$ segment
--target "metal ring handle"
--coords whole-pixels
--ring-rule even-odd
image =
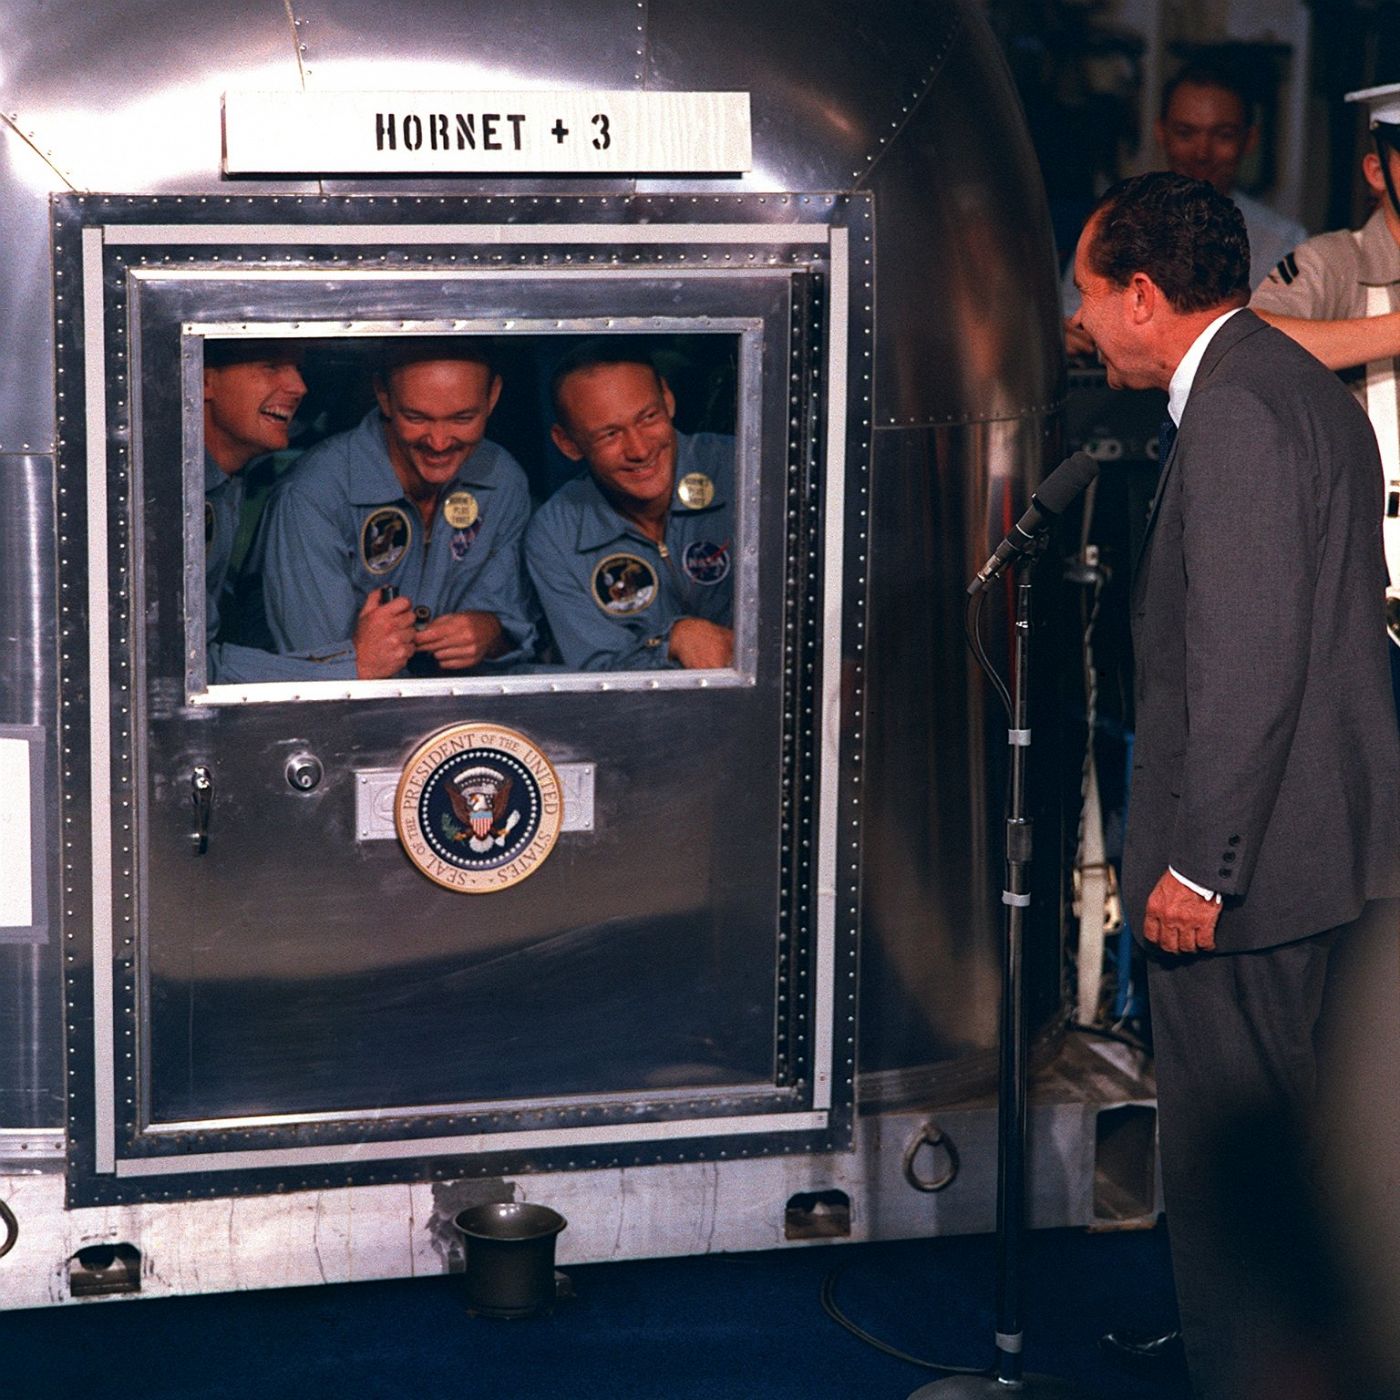
[[[19,1227],[17,1219],[5,1200],[0,1199],[0,1220],[5,1224],[6,1236],[4,1243],[0,1247],[0,1258],[4,1257],[16,1244],[19,1236]]]
[[[954,1143],[933,1119],[928,1119],[912,1139],[904,1152],[902,1165],[905,1178],[913,1188],[922,1192],[931,1193],[943,1190],[955,1180],[960,1166],[958,1153]],[[932,1179],[920,1178],[915,1169],[915,1162],[918,1152],[925,1144],[934,1149],[942,1148],[947,1160],[947,1168],[943,1175]]]

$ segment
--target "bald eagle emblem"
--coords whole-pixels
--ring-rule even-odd
[[[455,819],[443,816],[443,833],[454,841],[466,841],[471,850],[481,853],[503,845],[520,819],[520,812],[510,810],[510,797],[513,784],[512,778],[489,767],[477,766],[455,774],[447,783],[446,787]]]
[[[470,721],[448,727],[425,739],[406,762],[394,799],[394,819],[400,842],[410,861],[433,882],[449,890],[475,895],[504,891],[538,870],[552,851],[563,821],[563,796],[558,775],[548,758],[527,736],[504,726]]]

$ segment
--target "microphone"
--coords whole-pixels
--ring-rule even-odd
[[[1099,462],[1082,449],[1064,460],[1049,474],[1031,499],[1031,505],[966,588],[969,596],[986,590],[994,579],[1014,560],[1025,554],[1035,544],[1037,536],[1049,528],[1057,516],[1082,493],[1099,473]]]

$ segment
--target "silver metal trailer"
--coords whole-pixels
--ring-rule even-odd
[[[0,1195],[16,1223],[0,1267],[0,1305],[25,1307],[107,1292],[174,1293],[440,1272],[458,1258],[451,1217],[478,1200],[544,1200],[566,1215],[565,1262],[989,1228],[994,1194],[995,1117],[988,1105],[999,980],[999,821],[1005,733],[963,651],[961,585],[1021,508],[1054,446],[1063,372],[1048,216],[1015,95],[978,6],[953,0],[810,7],[700,0],[413,0],[388,9],[359,0],[234,0],[220,7],[0,0],[0,365],[0,738],[12,921],[0,931]],[[570,672],[548,665],[490,677],[224,683],[211,678],[204,632],[200,367],[210,341],[271,336],[303,340],[329,416],[346,409],[369,344],[409,335],[475,333],[502,347],[515,433],[537,498],[547,494],[545,363],[571,337],[647,333],[711,383],[735,444],[735,661],[719,672]],[[745,94],[753,152],[745,170],[330,171],[297,139],[234,170],[249,93],[410,100],[378,111],[378,141],[416,150],[507,133],[514,109],[471,108],[472,93],[513,94],[533,114],[561,95]],[[1033,1117],[1034,1224],[1092,1224],[1152,1215],[1152,1113],[1136,1071],[1075,1042],[1048,1069]],[[414,866],[394,813],[415,771],[476,744],[506,749],[557,793],[558,839],[489,893],[461,893]],[[1028,960],[1032,1013],[1054,1052],[1061,1005],[1057,755],[1045,744],[1041,872]],[[599,150],[599,110],[582,127]]]

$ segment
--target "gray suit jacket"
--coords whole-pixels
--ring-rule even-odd
[[[1372,428],[1346,389],[1318,361],[1246,310],[1221,327],[1206,351],[1160,480],[1132,597],[1137,733],[1124,868],[1129,916],[1140,933],[1149,892],[1168,866],[1224,896],[1216,947],[1226,952],[1275,946],[1349,922],[1367,900],[1400,894],[1400,745],[1389,687],[1383,622],[1382,475]]]

